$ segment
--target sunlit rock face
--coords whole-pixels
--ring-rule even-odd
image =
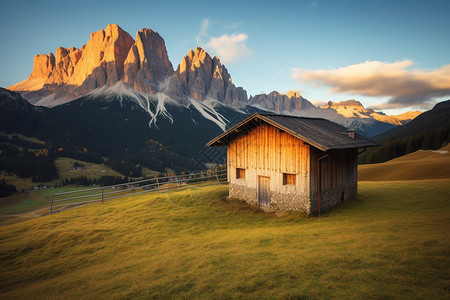
[[[282,113],[307,110],[314,109],[314,106],[307,100],[301,97],[300,93],[296,91],[290,91],[286,94],[282,94],[276,91],[272,91],[272,92],[268,94],[264,94],[256,95],[250,98],[249,101],[250,104],[261,108],[279,113]]]
[[[116,24],[110,24],[105,29],[92,33],[88,42],[82,48],[57,48],[55,53],[36,55],[34,61],[33,70],[29,78],[10,87],[10,90],[18,91],[28,100],[35,105],[53,106],[68,102],[91,92],[106,85],[112,86],[119,81],[123,82],[126,87],[142,93],[151,94],[162,92],[182,104],[188,105],[192,98],[200,101],[209,100],[214,100],[237,107],[243,107],[247,101],[247,95],[244,89],[233,84],[230,74],[217,57],[212,58],[206,51],[199,47],[191,51],[183,58],[175,73],[168,56],[164,40],[157,32],[150,29],[144,28],[137,32],[135,40]]]
[[[55,53],[36,55],[34,59],[33,70],[30,76],[25,80],[8,88],[8,89],[21,92],[26,99],[35,104],[50,106],[58,105],[85,95],[97,88],[107,85],[112,85],[118,81],[123,80],[139,91],[150,93],[157,92],[159,84],[166,78],[171,76],[174,71],[168,57],[164,41],[157,32],[147,29],[141,29],[136,36],[136,41],[116,24],[110,24],[105,29],[92,33],[88,42],[79,49],[75,48],[57,48]]]
[[[70,85],[86,85],[94,88],[106,84],[110,84],[118,81],[123,76],[123,64],[130,48],[134,41],[131,36],[115,24],[107,26],[105,30],[101,30],[97,32],[92,33],[89,42],[81,48],[82,53],[81,57],[75,66],[73,74],[65,82]]]
[[[391,117],[393,117],[397,119],[404,124],[408,123],[409,122],[414,119],[421,114],[423,113],[419,111],[409,111],[404,113],[396,115],[391,115]]]
[[[218,57],[212,58],[206,51],[199,47],[194,50],[190,50],[188,54],[182,59],[172,79],[170,81],[167,89],[166,94],[178,101],[184,102],[187,95],[200,101],[211,99],[236,107],[242,106],[247,100],[247,95],[245,90],[241,88],[237,88],[233,83],[230,75],[225,67],[221,63]]]
[[[337,102],[330,101],[321,108],[335,110],[338,114],[343,116],[346,118],[372,118],[378,121],[395,125],[402,125],[407,123],[422,113],[418,111],[412,112],[408,112],[404,114],[398,115],[394,115],[390,116],[385,114],[381,112],[377,112],[370,108],[365,108],[360,102],[353,99]]]
[[[169,60],[164,40],[158,33],[150,29],[142,28],[136,35],[136,41],[132,46],[125,61],[124,82],[130,84],[136,91],[150,93],[154,93],[160,90],[160,83],[170,76],[174,73],[172,64]]]
[[[124,61],[134,41],[131,36],[115,24],[110,24],[105,29],[92,33],[87,44],[80,49],[74,48],[65,48],[61,47],[49,55],[44,54],[35,56],[34,60],[33,71],[30,77],[44,79],[46,84],[51,84],[81,86],[99,86],[116,82],[123,76],[123,69]]]

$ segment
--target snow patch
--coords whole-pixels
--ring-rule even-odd
[[[173,124],[173,117],[166,108],[166,104],[179,104],[162,93],[151,94],[140,93],[131,88],[126,86],[123,81],[119,81],[113,85],[106,85],[96,89],[89,93],[88,96],[93,97],[103,97],[113,99],[118,98],[122,107],[122,102],[125,98],[130,99],[139,105],[142,109],[148,113],[150,117],[149,126],[151,128],[153,124],[157,129],[158,127],[156,123],[158,116],[161,116],[168,119]]]
[[[224,117],[219,113],[212,107],[204,103],[200,102],[193,98],[189,98],[190,101],[193,107],[198,110],[203,117],[215,123],[222,131],[226,131],[226,126],[228,122],[229,124],[229,120]]]
[[[135,99],[135,100],[139,98],[141,94],[136,91],[133,89],[127,87],[123,82],[124,81],[119,81],[112,85],[105,85],[99,88],[95,89],[86,95],[92,97],[97,97],[102,96],[108,99],[118,98],[121,102],[123,101],[124,97]]]
[[[214,99],[209,98],[204,100],[203,99],[202,103],[212,108],[214,108],[217,106],[224,106],[234,111],[242,114],[246,114],[247,113],[238,108],[228,105],[225,104],[219,101]]]

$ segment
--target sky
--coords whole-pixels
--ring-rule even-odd
[[[28,78],[32,70],[34,55],[53,52],[59,47],[80,47],[88,42],[90,33],[104,28],[111,23],[116,23],[134,38],[140,28],[152,28],[164,38],[169,57],[175,69],[190,49],[200,46],[213,56],[217,55],[228,70],[235,85],[244,87],[250,95],[277,91],[283,94],[290,90],[299,91],[303,97],[318,105],[331,101],[356,99],[364,105],[389,114],[396,114],[411,110],[429,110],[438,102],[450,99],[450,0],[407,1],[383,0],[349,1],[339,0],[271,1],[122,1],[38,1],[2,0],[0,15],[0,87],[7,87]]]

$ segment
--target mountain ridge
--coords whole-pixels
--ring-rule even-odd
[[[409,122],[422,113],[418,111],[410,111],[402,114],[396,115],[387,115],[381,112],[377,112],[370,108],[366,108],[358,101],[354,99],[347,100],[336,102],[330,101],[321,108],[335,110],[339,114],[347,118],[357,117],[364,118],[372,118],[378,121],[395,125],[403,125]]]
[[[377,163],[384,162],[396,157],[411,153],[420,149],[427,149],[436,150],[446,145],[450,142],[450,99],[436,104],[432,109],[421,114],[405,125],[396,127],[382,133],[372,138],[383,146],[373,149],[369,149],[359,156],[359,163]]]
[[[94,94],[103,97],[108,97],[116,90],[144,101],[142,108],[149,113],[154,122],[156,117],[146,107],[147,99],[152,95],[187,106],[205,102],[217,101],[233,108],[253,107],[277,113],[304,116],[322,117],[370,135],[374,135],[392,127],[407,123],[414,114],[402,116],[401,120],[393,116],[388,116],[363,107],[361,103],[354,100],[336,103],[330,101],[328,107],[318,108],[294,90],[284,94],[274,91],[268,94],[255,95],[249,98],[245,89],[234,84],[228,71],[217,56],[213,57],[200,47],[190,51],[182,59],[175,71],[168,57],[164,39],[155,31],[145,28],[138,31],[135,40],[116,24],[109,24],[106,28],[92,33],[88,42],[80,48],[57,48],[55,53],[36,55],[34,59],[33,70],[27,79],[8,88],[19,93],[33,105],[52,107],[73,101],[79,98]],[[216,123],[219,127],[224,128],[222,122]],[[353,109],[346,109],[349,105]]]

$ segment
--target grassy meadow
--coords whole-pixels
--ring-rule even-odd
[[[0,214],[15,214],[9,218],[6,216],[0,217],[0,224],[20,221],[29,217],[28,215],[21,216],[17,216],[17,214],[48,207],[51,194],[66,192],[76,190],[85,189],[72,186],[67,186],[54,189],[49,189],[34,191],[20,192],[23,189],[28,189],[38,184],[45,185],[52,187],[56,184],[61,184],[61,180],[74,178],[84,176],[90,179],[99,179],[103,176],[123,177],[123,175],[113,170],[109,167],[103,164],[95,164],[70,158],[57,158],[55,161],[55,166],[58,170],[59,178],[52,181],[46,182],[33,183],[31,178],[20,178],[16,175],[12,174],[7,176],[0,173],[0,178],[4,178],[8,184],[13,184],[17,188],[19,192],[5,198],[0,198]],[[143,175],[150,177],[156,176],[160,173],[147,168],[143,168]],[[74,161],[84,165],[85,169],[77,170],[73,169]],[[11,219],[16,217],[16,221]]]
[[[31,178],[19,178],[16,174],[6,175],[1,174],[1,177],[5,179],[8,184],[13,184],[19,191],[23,189],[27,189],[34,186],[38,184],[50,186],[54,186],[55,183],[60,184],[62,180],[85,176],[86,177],[92,179],[99,179],[103,176],[116,176],[123,177],[123,175],[113,170],[109,167],[103,164],[95,164],[83,161],[70,158],[57,158],[54,162],[56,169],[58,170],[59,178],[51,181],[45,182],[40,182],[36,183],[32,182]],[[73,170],[74,162],[76,162],[84,165],[86,168],[79,170]],[[147,173],[156,172],[147,169]]]
[[[239,201],[226,198],[228,186],[215,186],[169,193],[152,193],[89,206],[2,227],[0,234],[0,299],[69,299],[178,298],[204,298],[367,299],[415,298],[446,299],[450,297],[449,255],[450,245],[450,202],[450,180],[421,180],[423,181],[365,182],[360,183],[357,200],[345,203],[322,217],[306,217],[298,213],[282,213],[264,212]]]
[[[49,213],[49,203],[51,194],[73,191],[82,189],[84,188],[72,187],[62,187],[58,188],[45,189],[26,193],[16,193],[11,196],[0,198],[0,226],[19,222],[42,215]]]
[[[417,180],[440,179],[446,179],[450,178],[450,144],[437,151],[425,150],[420,150],[410,154],[399,157],[383,163],[363,165],[360,165],[358,171],[358,177],[360,181],[380,181],[403,180]]]
[[[99,179],[103,176],[117,176],[122,177],[123,175],[113,170],[109,167],[103,164],[95,164],[74,159],[70,158],[57,158],[55,161],[55,167],[57,168],[58,172],[60,178],[58,179],[59,183],[61,180],[74,178],[84,176],[91,179]],[[77,170],[73,170],[74,162],[85,165],[85,169]]]

